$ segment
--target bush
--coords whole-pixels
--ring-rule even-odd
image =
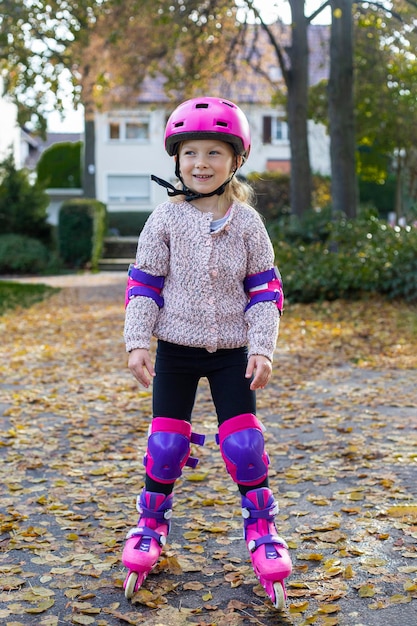
[[[41,274],[47,271],[52,261],[50,252],[47,247],[38,240],[21,235],[12,234],[0,235],[0,272],[4,274]]]
[[[276,172],[266,172],[260,173],[254,172],[247,175],[247,180],[254,190],[256,197],[256,207],[259,213],[268,221],[276,220],[283,215],[288,214],[290,210],[290,180],[289,175]]]
[[[391,174],[383,183],[359,179],[359,190],[360,202],[363,204],[370,204],[376,207],[380,216],[387,218],[389,212],[395,211],[396,178]]]
[[[277,172],[266,172],[260,173],[254,172],[247,175],[247,180],[254,190],[256,198],[256,207],[259,213],[268,221],[273,221],[290,215],[290,175]],[[317,174],[312,176],[312,201],[314,207],[326,207],[330,205],[331,196],[330,193],[330,177]]]
[[[142,211],[127,211],[123,212],[108,212],[108,228],[110,233],[120,236],[138,236],[150,214],[150,212]]]
[[[51,227],[47,222],[47,208],[49,204],[49,198],[42,186],[38,183],[31,184],[27,170],[16,170],[13,156],[9,156],[0,165],[0,234],[18,234],[38,239],[49,246],[51,239]]]
[[[81,268],[87,266],[94,270],[97,270],[104,244],[104,238],[107,231],[107,215],[105,205],[98,201],[90,199],[78,199],[64,202],[60,210],[58,228],[58,244],[60,257],[69,268]]]
[[[63,142],[55,144],[46,149],[42,154],[37,165],[37,175],[39,183],[48,188],[81,188],[81,157],[82,141],[78,142]]]
[[[361,298],[364,294],[379,293],[391,298],[402,298],[410,302],[417,302],[417,228],[393,228],[369,212],[354,220],[348,220],[344,217],[332,218],[328,212],[311,212],[300,220],[292,219],[271,226],[269,230],[276,250],[277,261],[283,276],[285,292],[291,301],[308,303],[320,300],[332,300],[340,298]],[[309,225],[304,230],[303,225]]]

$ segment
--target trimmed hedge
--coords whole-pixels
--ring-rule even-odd
[[[108,228],[110,233],[119,236],[138,236],[142,229],[151,212],[147,211],[124,211],[122,212],[108,212]]]
[[[269,225],[269,229],[276,252],[277,262],[283,275],[284,291],[292,302],[310,302],[343,298],[350,299],[359,299],[365,294],[379,293],[390,298],[400,298],[410,302],[417,302],[417,227],[393,228],[373,214],[365,214],[354,220],[348,220],[344,217],[331,217],[330,212],[310,212],[300,220],[292,219]]]
[[[105,205],[97,200],[89,199],[75,199],[64,202],[60,209],[58,227],[58,245],[60,257],[67,267],[76,269],[86,267],[96,271],[101,257],[104,245],[104,240],[107,230],[107,213]]]
[[[42,154],[37,165],[37,180],[43,187],[54,188],[81,188],[81,159],[82,141],[76,142],[62,142],[54,144],[45,150]]]
[[[39,240],[19,234],[6,234],[0,236],[0,273],[5,274],[41,274],[46,272],[51,262],[51,254],[47,247]]]

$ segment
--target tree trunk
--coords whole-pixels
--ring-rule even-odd
[[[308,22],[304,14],[304,3],[299,0],[289,0],[292,14],[292,42],[288,52],[290,59],[290,67],[288,73],[287,87],[288,91],[287,108],[291,156],[290,196],[292,213],[299,216],[311,208],[311,175],[308,139],[308,55],[307,28]]]
[[[96,183],[95,152],[95,132],[94,109],[86,103],[85,108],[85,124],[83,162],[83,196],[87,198],[96,198]]]
[[[331,189],[333,210],[334,214],[343,213],[349,218],[356,218],[358,192],[356,175],[355,158],[356,144],[355,140],[353,78],[353,31],[352,0],[331,0],[332,18],[330,46],[330,76],[328,86],[329,108],[330,146],[331,170]]]

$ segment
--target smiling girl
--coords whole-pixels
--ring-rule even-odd
[[[274,518],[278,508],[268,483],[269,459],[264,447],[263,426],[256,416],[256,390],[264,388],[270,379],[283,301],[281,277],[274,265],[274,250],[260,216],[250,204],[251,188],[235,176],[250,152],[250,130],[246,116],[234,103],[220,98],[204,97],[185,101],[170,115],[165,131],[165,149],[174,158],[178,187],[156,177],[151,178],[166,188],[171,199],[155,208],[140,234],[135,265],[130,266],[126,296],[125,343],[129,354],[128,365],[135,378],[146,388],[153,382],[153,414],[144,462],[146,470],[144,489],[138,497],[139,524],[129,532],[122,556],[123,563],[129,570],[124,584],[126,597],[130,598],[156,564],[170,528],[174,485],[185,465],[196,466],[197,460],[190,457],[190,443],[204,444],[204,437],[192,432],[191,420],[199,379],[208,378],[218,424],[217,440],[227,471],[241,494],[245,536],[255,572],[275,606],[283,609],[286,597],[284,580],[291,572],[291,562],[285,541],[277,535]],[[152,335],[157,338],[155,367],[149,352]]]

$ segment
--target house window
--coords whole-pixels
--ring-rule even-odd
[[[282,117],[278,116],[265,116],[263,119],[263,144],[277,144],[285,142],[288,142],[289,137],[288,132],[288,124]]]
[[[150,178],[146,175],[121,175],[109,175],[107,180],[108,194],[108,202],[133,203],[142,203],[150,201]]]
[[[108,136],[111,141],[140,142],[147,142],[149,139],[149,119],[145,118],[139,118],[137,119],[132,119],[110,120],[108,124]]]

